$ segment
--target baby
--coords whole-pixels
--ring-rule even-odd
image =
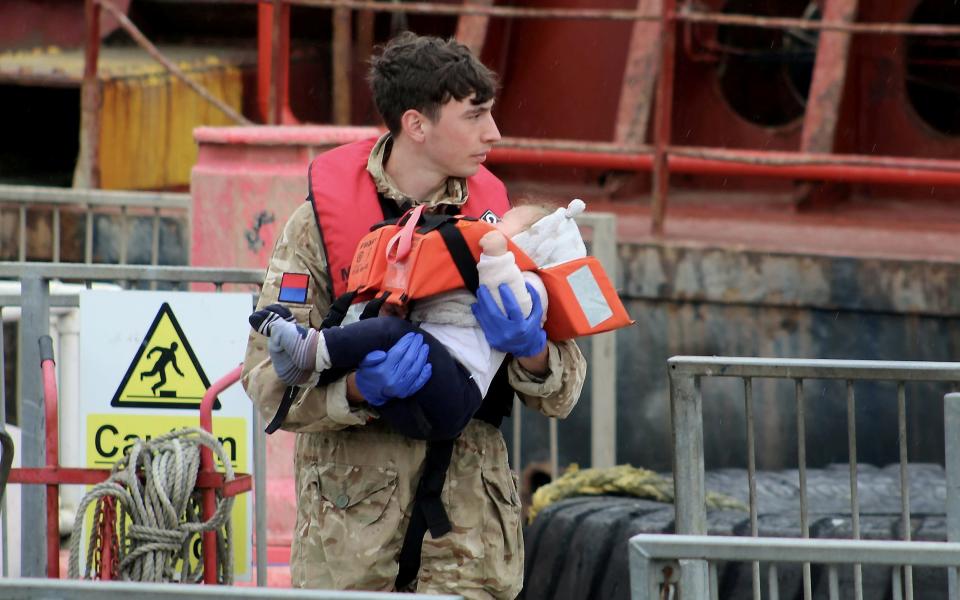
[[[407,335],[420,336],[427,347],[432,374],[420,390],[408,398],[367,399],[398,432],[417,439],[452,439],[462,431],[479,407],[506,355],[490,347],[471,310],[476,298],[464,288],[413,302],[407,320],[394,316],[380,316],[318,331],[296,325],[288,309],[281,305],[271,305],[252,314],[249,320],[254,329],[270,337],[270,345],[288,352],[296,367],[277,374],[289,385],[315,385],[323,372],[340,375],[347,370],[356,369],[370,352],[387,350]],[[546,291],[536,273],[519,271],[507,244],[508,237],[541,267],[586,255],[585,249],[573,217],[584,209],[582,201],[574,200],[567,209],[552,209],[536,205],[522,205],[512,209],[480,241],[482,252],[477,266],[480,284],[486,287],[502,310],[504,305],[499,292],[501,284],[508,286],[525,318],[535,310],[545,316],[548,300]],[[538,293],[539,301],[535,303],[526,289],[528,285]],[[301,381],[295,379],[303,370],[314,375]]]

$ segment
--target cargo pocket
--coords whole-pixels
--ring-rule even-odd
[[[485,494],[489,497],[485,507],[484,532],[486,550],[484,564],[484,581],[495,582],[503,589],[489,590],[497,597],[512,597],[518,593],[522,584],[522,576],[524,556],[521,535],[521,504],[512,473],[504,469],[491,469],[483,471],[482,476]]]
[[[397,471],[385,467],[337,464],[323,464],[316,467],[319,489],[319,501],[318,532],[324,555],[337,589],[389,589],[396,575],[395,555],[400,544],[399,530],[402,514],[396,495],[397,487]]]
[[[316,468],[312,467],[304,470],[301,474],[299,487],[297,491],[297,516],[291,551],[291,582],[294,588],[328,588],[333,584],[326,570],[314,567],[326,562],[320,542],[319,522],[318,518],[320,507],[319,485]]]

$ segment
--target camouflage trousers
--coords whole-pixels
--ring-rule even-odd
[[[298,496],[298,516],[292,544],[291,565],[292,582],[295,587],[348,590],[394,591],[397,563],[425,453],[425,443],[399,436],[376,422],[366,426],[339,431],[298,434],[295,460]],[[436,540],[427,532],[423,543],[416,592],[458,594],[468,599],[514,599],[522,588],[523,562],[520,503],[515,480],[509,468],[505,443],[498,429],[477,420],[471,422],[456,443],[441,497],[453,530]]]

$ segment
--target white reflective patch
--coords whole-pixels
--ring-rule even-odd
[[[599,285],[588,266],[585,265],[567,276],[567,281],[587,319],[589,326],[593,328],[613,316],[613,312],[606,300]]]

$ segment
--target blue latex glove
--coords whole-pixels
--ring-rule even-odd
[[[537,355],[542,352],[546,344],[547,338],[541,324],[543,312],[539,294],[528,282],[526,288],[531,297],[532,305],[530,314],[525,317],[508,285],[502,283],[499,287],[500,297],[504,307],[502,312],[486,286],[480,286],[477,291],[477,302],[471,306],[472,311],[492,348],[519,357],[529,357]]]
[[[432,375],[432,367],[427,360],[429,348],[423,341],[422,335],[411,332],[406,334],[386,352],[378,350],[368,354],[359,365],[355,375],[356,385],[366,401],[373,406],[381,406],[393,398],[405,398],[419,391]]]

